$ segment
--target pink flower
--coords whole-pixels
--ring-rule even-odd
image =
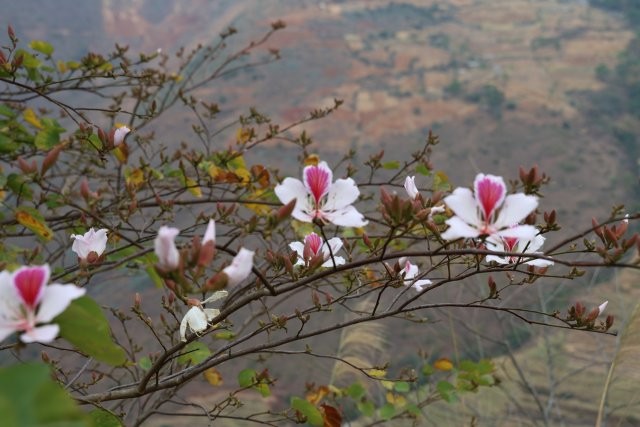
[[[433,284],[430,280],[426,279],[422,280],[413,280],[419,274],[419,270],[417,266],[411,263],[406,257],[403,257],[398,260],[399,265],[402,268],[400,272],[404,277],[403,285],[410,286],[414,288],[417,292],[421,292],[424,288],[424,287]]]
[[[411,199],[415,199],[419,194],[419,192],[416,186],[415,181],[415,176],[407,176],[404,183],[404,187],[408,195]]]
[[[107,240],[107,229],[100,229],[96,232],[92,227],[83,235],[78,235],[72,234],[71,237],[74,241],[72,245],[72,249],[78,256],[81,262],[94,261],[103,254],[106,248]]]
[[[25,331],[20,336],[20,340],[26,343],[37,342],[48,343],[55,339],[59,331],[59,326],[55,324],[37,326],[37,325],[50,322],[67,308],[71,301],[84,295],[85,290],[74,285],[53,284],[47,285],[50,275],[50,267],[46,264],[41,266],[24,266],[11,273],[4,271],[0,272],[0,342],[14,332]]]
[[[459,238],[473,238],[490,235],[505,235],[521,239],[533,239],[537,233],[536,228],[530,225],[516,225],[521,221],[538,206],[537,197],[519,193],[506,196],[506,185],[501,177],[491,175],[477,174],[474,183],[474,192],[466,188],[456,188],[452,194],[443,199],[455,215],[445,222],[450,226],[441,236],[446,240],[453,240]]]
[[[350,178],[337,180],[332,183],[332,171],[324,161],[316,165],[306,166],[303,171],[303,181],[293,178],[285,178],[282,183],[275,187],[275,193],[282,203],[286,204],[296,198],[296,202],[292,215],[295,219],[305,222],[311,222],[315,219],[327,221],[339,226],[352,227],[364,227],[367,223],[362,214],[357,211],[352,205],[357,199],[360,193],[354,181]]]
[[[230,265],[223,269],[223,273],[227,276],[228,280],[227,282],[228,286],[234,286],[240,283],[250,275],[252,269],[254,252],[243,248],[242,247]]]
[[[175,270],[179,267],[180,261],[180,254],[175,244],[175,238],[179,233],[179,229],[162,225],[158,231],[158,235],[154,241],[155,253],[158,258],[158,267],[166,272]]]
[[[497,236],[491,236],[485,241],[489,250],[500,252],[514,252],[526,254],[542,254],[536,251],[541,248],[545,240],[544,236],[536,235],[532,240],[524,239],[519,239],[515,237]],[[493,261],[499,264],[512,264],[520,262],[539,267],[546,267],[554,264],[554,262],[546,259],[535,259],[524,257],[513,256],[501,257],[494,255],[487,255],[486,259],[488,262]]]
[[[335,265],[340,265],[345,264],[345,258],[336,255],[343,245],[343,243],[341,239],[337,237],[332,238],[328,240],[328,246],[320,236],[312,232],[304,238],[304,242],[292,242],[288,246],[298,254],[298,260],[295,264],[304,266],[306,261],[308,261],[315,256],[322,255],[325,261],[322,265],[322,267],[333,267],[333,262],[331,259],[331,252],[334,256]]]

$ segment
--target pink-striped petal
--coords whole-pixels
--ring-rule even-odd
[[[25,306],[32,310],[38,305],[44,293],[45,287],[49,280],[50,274],[49,266],[46,264],[41,266],[24,266],[15,271],[12,276],[13,284],[17,292],[19,297]]]
[[[322,161],[317,165],[306,166],[303,170],[303,179],[304,185],[308,192],[313,197],[316,206],[319,206],[323,197],[329,193],[329,190],[332,184],[332,172],[326,162]]]
[[[486,222],[492,222],[495,213],[505,199],[506,191],[506,186],[502,177],[491,175],[478,174],[474,181],[474,188],[475,198],[482,212]]]

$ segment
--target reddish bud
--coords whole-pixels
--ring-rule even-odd
[[[289,217],[294,209],[297,201],[295,198],[289,202],[285,205],[279,208],[276,215],[276,218],[278,222],[283,220]]]
[[[41,169],[41,175],[44,175],[49,168],[55,164],[61,151],[64,146],[63,144],[59,144],[50,150],[43,161]]]
[[[201,267],[205,267],[209,265],[213,259],[215,255],[216,251],[215,245],[213,241],[208,241],[203,245],[201,246],[198,255],[197,265]]]
[[[205,285],[205,289],[211,291],[215,291],[224,289],[227,285],[228,281],[228,276],[223,272],[219,272],[212,277],[207,281]]]
[[[47,352],[43,351],[41,353],[41,358],[44,363],[48,363],[50,362],[50,358]]]
[[[614,317],[613,315],[609,315],[606,317],[605,324],[605,330],[609,330],[613,325],[614,321]]]
[[[586,324],[587,323],[591,323],[594,322],[600,313],[600,311],[598,307],[596,307],[590,312],[589,313],[585,319]]]
[[[135,293],[134,298],[134,308],[137,310],[139,310],[141,305],[141,297],[139,293]]]
[[[10,25],[8,25],[8,29],[7,32],[9,37],[12,41],[16,39],[15,33],[13,27]]]
[[[104,131],[103,129],[99,128],[97,133],[100,140],[106,148],[110,149],[114,148],[113,147],[112,139],[111,141],[108,136]]]
[[[497,286],[496,283],[492,277],[493,276],[489,276],[488,278],[488,282],[489,292],[490,290],[489,298],[496,298],[498,294],[497,290]]]
[[[312,293],[312,301],[315,307],[319,309],[321,308],[321,304],[319,295],[317,291],[313,290]]]
[[[365,245],[370,249],[374,248],[373,247],[372,243],[370,239],[366,233],[363,233],[362,238]]]
[[[29,174],[33,173],[37,171],[37,165],[35,160],[32,160],[30,164],[25,161],[21,156],[17,158],[18,166],[20,169],[24,174]]]
[[[6,57],[2,51],[1,49],[0,52],[0,65],[4,65],[6,62]]]
[[[618,247],[618,243],[617,241],[618,239],[614,232],[605,226],[604,229],[604,234],[607,242],[614,245],[616,247]]]
[[[595,218],[592,218],[592,226],[597,236],[604,241],[604,236],[602,232],[602,230]]]
[[[170,293],[169,293],[167,301],[168,301],[168,305],[172,305],[175,301],[176,298],[174,293],[172,292]]]

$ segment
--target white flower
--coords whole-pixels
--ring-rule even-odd
[[[415,176],[407,176],[404,183],[404,187],[408,195],[411,199],[415,199],[419,194],[419,192],[415,184]]]
[[[202,244],[204,244],[210,241],[215,243],[215,221],[212,219],[210,219],[207,228],[203,237]]]
[[[158,267],[165,271],[172,271],[178,268],[180,263],[180,254],[175,244],[175,238],[179,233],[179,229],[162,225],[158,231],[158,235],[154,241],[155,253],[158,258]]]
[[[250,275],[252,269],[254,252],[243,248],[242,247],[230,265],[223,269],[223,273],[225,273],[228,279],[227,284],[229,286],[234,286],[240,283]]]
[[[424,287],[433,284],[430,280],[426,279],[422,280],[413,280],[419,274],[419,270],[417,266],[411,263],[406,257],[402,257],[397,261],[402,269],[399,273],[403,274],[404,278],[403,284],[406,286],[410,286],[414,288],[417,292],[421,292],[424,288]]]
[[[523,239],[519,239],[515,237],[497,236],[491,236],[486,241],[488,249],[498,252],[513,252],[527,254],[542,254],[536,250],[541,248],[545,240],[544,236],[538,235],[531,240]],[[499,264],[512,264],[520,262],[539,267],[546,267],[554,264],[554,262],[546,259],[534,259],[525,257],[511,256],[501,257],[494,255],[487,255],[486,259],[488,262],[493,261]]]
[[[289,177],[284,179],[282,183],[276,186],[274,191],[282,203],[286,204],[296,198],[296,202],[292,215],[295,219],[305,222],[311,222],[315,219],[325,220],[339,226],[352,227],[364,227],[367,223],[362,214],[357,211],[352,205],[357,199],[360,193],[352,178],[339,179],[332,183],[332,171],[324,161],[316,165],[306,166],[303,171],[303,181]]]
[[[323,241],[321,237],[315,233],[312,232],[304,238],[304,242],[292,242],[288,246],[298,254],[298,260],[295,265],[305,266],[305,257],[306,261],[321,254],[326,262],[322,263],[322,267],[333,267],[333,262],[331,259],[331,252],[334,256],[335,265],[340,265],[345,264],[345,258],[336,255],[343,245],[343,243],[341,239],[337,237],[332,238],[328,240],[329,245]],[[311,254],[305,256],[305,246]]]
[[[4,271],[0,272],[0,342],[14,332],[25,331],[20,336],[20,340],[26,343],[36,342],[47,343],[53,341],[58,334],[59,328],[58,324],[40,325],[50,322],[67,308],[71,301],[84,295],[85,290],[74,285],[66,284],[51,284],[47,286],[50,276],[50,267],[46,264],[41,266],[24,266],[11,273]]]
[[[598,315],[603,313],[606,308],[608,304],[608,301],[606,301],[599,305],[598,310]]]
[[[506,235],[521,239],[533,239],[537,232],[536,228],[530,225],[516,225],[537,207],[538,202],[536,197],[519,193],[506,196],[506,186],[502,177],[490,175],[478,174],[474,182],[474,192],[466,188],[456,188],[452,194],[443,199],[455,215],[445,222],[450,226],[441,236],[446,240],[453,240],[459,238],[473,238],[496,234],[500,236]]]
[[[201,303],[190,308],[184,316],[180,325],[180,335],[182,342],[186,341],[186,335],[187,327],[194,333],[198,334],[207,329],[208,323],[220,314],[219,309],[212,309],[202,308],[201,304],[215,301],[225,297],[228,295],[227,291],[218,291]]]
[[[114,130],[113,137],[113,142],[114,146],[118,146],[118,145],[122,144],[126,136],[131,130],[126,126],[120,126]]]
[[[72,250],[77,254],[81,261],[87,261],[89,258],[92,252],[96,254],[95,257],[100,257],[106,249],[107,237],[107,229],[100,229],[96,232],[92,227],[83,235],[78,235],[72,234],[71,237],[74,241],[72,245]]]

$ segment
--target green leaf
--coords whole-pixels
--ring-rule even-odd
[[[400,166],[400,162],[398,161],[390,161],[382,164],[383,169],[391,170],[396,169],[398,169]]]
[[[92,427],[122,427],[123,425],[121,421],[117,416],[112,413],[105,410],[97,409],[89,412],[89,419],[90,417]]]
[[[426,165],[422,164],[419,164],[415,169],[416,173],[418,173],[425,176],[429,176],[431,173],[431,172]]]
[[[428,376],[432,375],[435,371],[435,369],[429,364],[425,364],[422,369],[422,371],[423,375]]]
[[[214,333],[214,338],[224,340],[233,340],[235,337],[235,333],[231,331],[222,331],[215,334]]]
[[[14,173],[10,173],[7,178],[7,186],[12,192],[18,196],[28,200],[33,200],[33,193],[30,187],[29,187],[27,178],[23,175]]]
[[[252,369],[243,369],[238,375],[238,382],[240,387],[250,387],[256,382],[255,379],[257,375],[256,371]]]
[[[85,296],[74,300],[68,308],[53,321],[60,326],[60,335],[81,351],[99,361],[115,366],[124,364],[128,358],[123,348],[115,344],[111,336],[111,330],[107,320],[99,305],[91,298]]]
[[[385,403],[380,409],[379,411],[380,415],[384,420],[388,420],[392,418],[396,413],[396,409],[393,405],[389,403]]]
[[[363,386],[359,383],[354,383],[347,389],[347,393],[351,398],[356,400],[362,398],[365,394],[365,390]]]
[[[268,384],[264,383],[258,383],[254,388],[260,393],[262,397],[267,397],[271,396],[271,392],[269,387]]]
[[[193,366],[203,361],[209,357],[211,353],[208,347],[203,343],[198,341],[194,341],[186,345],[184,349],[182,354],[178,358],[178,362],[183,364],[191,363]]]
[[[0,153],[11,153],[15,151],[19,146],[20,145],[7,136],[3,134],[0,133]]]
[[[404,381],[399,381],[401,382],[396,382],[394,386],[395,391],[401,393],[406,393],[410,391],[410,385],[408,382]]]
[[[405,407],[404,409],[411,414],[417,417],[421,416],[423,414],[422,413],[419,407],[416,405],[412,403],[408,403]]]
[[[45,41],[39,40],[34,40],[29,43],[29,47],[34,50],[42,53],[48,56],[50,56],[54,51],[54,47],[49,43]]]
[[[370,401],[361,401],[363,402],[358,402],[357,407],[360,412],[365,416],[369,417],[373,416],[375,412],[375,408],[374,404]]]
[[[54,427],[89,427],[90,425],[85,415],[78,407],[73,399],[55,382],[51,378],[50,368],[46,365],[41,363],[26,363],[0,368],[0,411],[3,427],[41,426]]]
[[[150,358],[145,356],[145,357],[140,358],[138,361],[138,366],[142,369],[146,371],[147,371],[152,368],[152,363]]]
[[[0,104],[0,115],[7,116],[5,117],[13,118],[17,116],[16,112],[5,104]]]
[[[60,130],[56,128],[48,127],[37,133],[34,142],[37,148],[41,150],[49,150],[55,146],[60,142]]]
[[[299,412],[306,417],[307,422],[313,426],[317,426],[322,427],[324,424],[324,419],[320,411],[312,404],[306,400],[296,397],[291,397],[291,407]]]
[[[162,279],[153,265],[151,265],[147,267],[146,266],[145,270],[153,282],[156,287],[157,288],[162,289],[164,286],[164,280]]]
[[[452,384],[446,381],[441,381],[437,384],[436,388],[443,400],[449,403],[452,403],[457,401],[456,389]]]
[[[101,150],[103,147],[102,141],[100,139],[96,134],[91,134],[88,138],[90,144],[95,148],[99,150]]]

